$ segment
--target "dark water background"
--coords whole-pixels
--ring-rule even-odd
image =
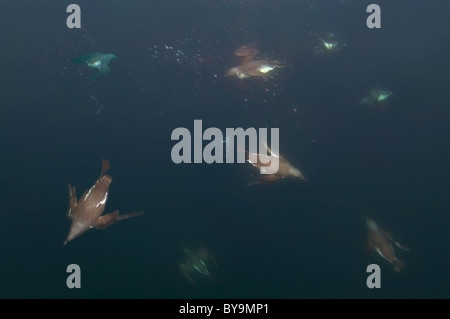
[[[422,1],[376,1],[382,8],[382,29],[372,31],[365,26],[367,5],[375,1],[221,1],[180,0],[174,1],[77,1],[82,11],[82,30],[66,28],[66,6],[74,1],[1,1],[0,6],[0,192],[0,298],[446,298],[450,296],[449,224],[450,91],[450,2],[442,0]],[[310,179],[309,183],[287,180],[276,184],[246,187],[257,175],[250,165],[173,164],[170,157],[172,130],[178,127],[193,129],[193,119],[202,119],[204,127],[280,127],[280,151]],[[66,216],[68,202],[67,181],[76,186],[79,195],[91,186],[100,173],[102,157],[110,159],[113,180],[106,210],[126,212],[141,209],[146,213],[139,218],[123,221],[104,231],[91,230],[62,248],[70,224]],[[412,249],[398,254],[407,266],[399,275],[382,259],[373,255],[368,262],[381,265],[382,289],[368,289],[365,216],[369,215]],[[223,73],[234,64],[233,53],[240,45],[256,42],[262,54],[284,61],[289,65],[272,80],[225,78]],[[204,245],[219,262],[214,282],[189,283],[178,270],[183,248]],[[71,58],[94,51],[113,53],[119,57],[111,62],[111,72],[98,80],[88,81],[96,71],[70,64]],[[380,110],[357,104],[377,84],[395,92],[387,108]],[[332,55],[318,55],[313,52],[314,40],[331,31],[348,46]],[[73,263],[80,265],[82,289],[66,288],[66,267]]]

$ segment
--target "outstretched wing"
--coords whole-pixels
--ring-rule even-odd
[[[100,216],[94,226],[97,230],[102,230],[110,226],[116,222],[121,220],[139,216],[143,214],[143,211],[135,212],[122,215],[119,215],[119,212],[120,211],[116,210],[111,213],[110,213]]]

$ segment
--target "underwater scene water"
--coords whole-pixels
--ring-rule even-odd
[[[282,0],[174,0],[18,1],[0,1],[0,187],[0,298],[25,299],[131,299],[284,299],[449,298],[450,154],[450,26],[448,1]],[[227,129],[254,128],[259,140],[265,128],[267,148],[250,149],[250,136],[244,146]],[[229,153],[242,156],[243,162],[207,163],[209,159],[225,158]],[[269,157],[278,167],[273,173],[263,161]],[[369,28],[367,24],[379,22],[381,27]],[[370,4],[378,4],[374,11],[367,10]]]

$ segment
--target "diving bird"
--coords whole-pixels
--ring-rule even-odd
[[[103,158],[102,163],[102,170],[100,176],[95,183],[90,189],[85,191],[81,197],[77,202],[77,198],[75,189],[72,185],[68,184],[69,190],[69,207],[67,215],[71,222],[70,230],[63,245],[65,245],[70,241],[92,228],[100,229],[104,229],[112,225],[117,221],[137,216],[142,215],[142,211],[130,213],[123,215],[119,215],[119,210],[103,215],[112,177],[106,174],[110,167],[109,161]]]
[[[217,263],[213,255],[206,249],[206,248],[202,247],[197,250],[192,250],[184,247],[183,251],[185,256],[185,260],[179,264],[180,269],[182,273],[191,283],[195,284],[197,279],[204,277],[212,280],[213,276],[211,272],[217,268]]]
[[[264,154],[250,153],[246,150],[247,162],[249,163],[259,170],[261,174],[259,180],[259,181],[250,183],[249,185],[272,182],[289,177],[299,179],[305,182],[309,182],[308,178],[306,178],[300,170],[292,165],[289,161],[279,154],[274,154],[266,144],[265,147],[271,155]],[[267,167],[271,166],[271,160],[275,157],[278,161],[278,171],[272,174],[267,174]]]
[[[110,71],[109,62],[113,59],[118,57],[111,53],[105,53],[93,52],[88,54],[77,57],[72,59],[72,63],[76,65],[82,64],[86,64],[90,68],[98,69],[99,72],[95,75],[90,78],[95,79],[100,77],[109,72]]]
[[[397,258],[393,247],[392,243],[398,247],[404,250],[408,251],[409,249],[400,244],[399,242],[395,241],[391,234],[390,234],[383,229],[378,226],[372,219],[366,217],[366,225],[368,228],[368,246],[369,250],[374,250],[382,257],[392,264],[393,267],[396,272],[400,272],[405,266],[404,262],[403,262]]]
[[[387,106],[390,99],[394,93],[391,91],[378,87],[376,87],[371,89],[366,97],[360,100],[359,105],[368,105],[377,109],[383,109]]]
[[[276,60],[259,59],[255,59],[259,51],[254,44],[251,44],[242,46],[235,51],[234,55],[240,59],[240,63],[238,66],[230,68],[225,75],[228,76],[235,76],[241,79],[252,77],[256,77],[269,78],[272,76],[271,72],[275,69],[284,67],[284,63]]]

